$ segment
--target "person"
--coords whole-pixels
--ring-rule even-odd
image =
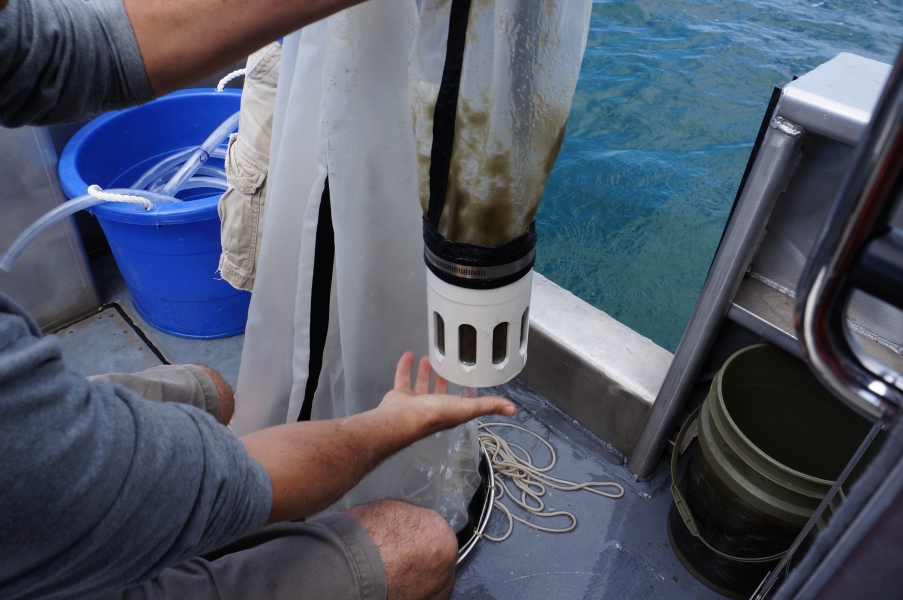
[[[430,394],[430,363],[421,359],[411,385],[414,356],[407,352],[398,363],[394,387],[376,409],[343,419],[293,423],[261,430],[237,439],[208,412],[187,404],[149,401],[115,380],[89,380],[66,369],[58,339],[42,336],[33,318],[0,292],[0,589],[2,598],[442,598],[451,593],[457,544],[453,531],[437,513],[395,501],[381,501],[302,522],[323,511],[385,458],[426,435],[489,414],[513,415],[514,405],[500,397],[462,398],[446,395],[446,383],[438,377]],[[0,122],[6,126],[60,122],[140,103],[215,72],[279,36],[350,5],[355,0],[0,0]],[[223,394],[209,373],[185,367],[196,387],[222,404]],[[147,394],[169,395],[159,376],[149,373],[144,383]]]

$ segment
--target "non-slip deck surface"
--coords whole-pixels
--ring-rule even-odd
[[[533,600],[548,599],[715,599],[721,597],[701,585],[686,572],[671,551],[665,527],[666,516],[671,501],[669,492],[670,478],[663,462],[649,483],[635,483],[622,464],[621,457],[518,379],[494,391],[519,404],[519,413],[510,420],[540,434],[556,448],[559,462],[550,474],[571,481],[616,481],[625,487],[624,497],[617,499],[608,499],[586,492],[547,491],[547,506],[572,512],[578,519],[578,528],[567,534],[541,533],[516,523],[511,538],[499,544],[483,540],[459,571],[453,599]],[[506,431],[504,437],[529,449],[536,464],[548,465],[548,451],[529,436],[520,432]],[[504,516],[496,511],[487,529],[489,535],[500,536],[508,525]],[[567,525],[568,520],[562,516],[555,526]]]
[[[203,363],[217,370],[232,387],[236,386],[244,335],[212,340],[193,340],[176,337],[156,329],[145,321],[136,311],[130,294],[110,254],[91,264],[104,303],[116,303],[135,325],[135,329],[170,363]],[[148,368],[162,362],[146,361],[146,367],[135,360],[135,349],[112,328],[91,323],[77,332],[63,336],[64,355],[69,367],[88,375],[110,372],[134,372]],[[70,327],[65,329],[59,334],[67,334]],[[89,317],[88,322],[96,317]]]

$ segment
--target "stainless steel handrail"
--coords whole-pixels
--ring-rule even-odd
[[[853,340],[846,324],[847,309],[855,288],[854,273],[861,255],[868,244],[889,231],[889,220],[903,190],[903,52],[896,63],[873,116],[856,150],[851,170],[828,217],[827,223],[811,254],[798,286],[794,320],[803,353],[818,378],[831,390],[854,409],[873,420],[895,417],[903,406],[903,376],[867,357]]]
[[[792,558],[794,553],[880,429],[894,423],[903,409],[903,376],[864,353],[855,342],[847,325],[847,311],[854,292],[862,281],[857,275],[857,269],[870,244],[891,232],[890,219],[898,205],[903,188],[903,51],[898,58],[869,125],[864,132],[853,159],[853,165],[838,195],[797,287],[794,321],[803,354],[818,379],[830,390],[852,408],[875,423],[872,430],[778,566],[765,579],[753,596],[753,600],[764,600]],[[872,271],[871,277],[882,275]]]

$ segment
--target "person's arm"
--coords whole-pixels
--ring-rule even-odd
[[[180,88],[218,72],[267,44],[300,28],[358,3],[363,0],[123,0],[137,40],[151,87],[158,96]]]
[[[0,0],[0,126],[13,127],[75,121],[107,111],[135,106],[210,76],[280,37],[362,0]]]
[[[37,325],[22,308],[0,293],[0,520],[0,598],[91,597],[146,580],[164,568],[211,550],[262,527],[271,509],[272,487],[268,474],[260,464],[249,457],[240,441],[209,414],[188,405],[147,401],[132,392],[108,382],[90,382],[83,376],[65,369],[60,340],[54,336],[42,337]]]
[[[321,511],[337,500],[384,460],[399,450],[432,433],[450,428],[487,414],[513,415],[516,409],[510,401],[497,397],[468,398],[446,395],[447,383],[437,376],[435,394],[427,395],[430,376],[430,365],[426,358],[421,360],[413,390],[409,381],[414,359],[412,353],[406,353],[398,363],[394,388],[376,409],[347,418],[286,424],[254,432],[241,438],[249,455],[263,465],[270,477],[273,493],[269,523],[303,518]]]
[[[11,127],[26,125],[43,125],[78,120],[109,110],[134,106],[154,98],[125,8],[120,0],[9,0],[0,12],[0,125]]]

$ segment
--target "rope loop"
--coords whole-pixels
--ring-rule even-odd
[[[246,75],[247,69],[241,68],[229,73],[222,78],[219,82],[216,87],[216,92],[223,92],[226,85],[234,79],[242,76]]]
[[[91,185],[88,189],[88,194],[95,198],[109,202],[129,203],[142,205],[147,210],[153,209],[155,205],[149,200],[140,196],[113,193],[104,191],[97,185]]]

